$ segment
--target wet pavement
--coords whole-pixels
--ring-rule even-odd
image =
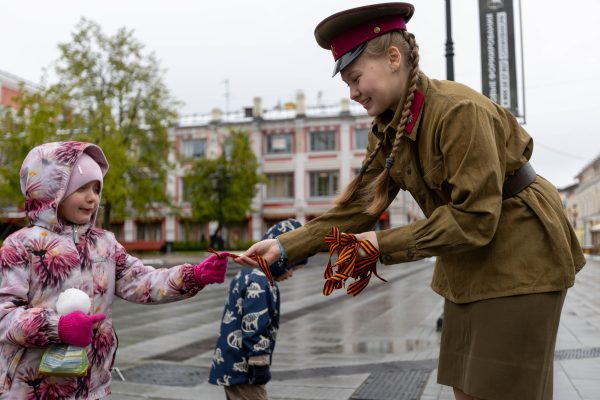
[[[378,266],[378,271],[387,283],[374,278],[360,295],[353,297],[340,290],[327,297],[322,294],[325,253],[311,258],[308,266],[280,285],[282,318],[272,365],[272,380],[267,386],[270,400],[378,399],[453,400],[452,389],[435,383],[439,341],[436,322],[442,310],[443,300],[429,288],[434,259],[392,266]],[[229,281],[240,267],[231,262],[226,284],[208,286],[193,299],[159,306],[138,305],[119,300],[115,303],[113,316],[119,341],[111,400],[155,399],[225,399],[223,389],[206,383]],[[555,360],[555,400],[600,399],[600,261],[592,259],[578,276],[576,286],[568,292],[559,330]],[[150,260],[149,264],[164,265],[194,260],[171,256],[161,260]]]

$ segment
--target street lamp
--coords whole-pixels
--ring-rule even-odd
[[[222,232],[224,225],[224,220],[223,203],[227,188],[227,184],[231,176],[231,174],[227,172],[226,165],[222,163],[219,163],[215,171],[209,175],[213,185],[213,189],[217,195],[217,210],[218,224],[217,228],[210,239],[210,247],[215,248],[220,251],[224,250],[225,245],[225,241],[222,236]]]
[[[451,18],[451,0],[445,0],[446,8],[446,41],[445,45],[446,53],[446,60],[447,80],[454,81],[454,67],[453,58],[454,54],[453,49],[452,33]]]

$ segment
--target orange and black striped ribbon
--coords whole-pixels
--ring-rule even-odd
[[[255,254],[253,254],[249,257],[254,260],[258,263],[260,270],[265,274],[269,281],[270,285],[273,285],[273,277],[268,264],[266,260],[262,257]],[[230,257],[234,260],[240,256],[238,255],[227,252],[222,252],[220,253],[211,248],[208,248],[208,252],[215,254],[219,258]]]
[[[370,279],[373,274],[383,281],[388,282],[377,274],[376,267],[377,260],[380,254],[373,244],[367,240],[358,240],[355,235],[351,234],[341,233],[337,227],[333,227],[331,233],[325,236],[325,243],[329,245],[329,259],[324,274],[325,282],[323,292],[325,296],[330,295],[334,290],[344,287],[348,278],[353,278],[355,281],[347,286],[347,293],[354,296],[358,295],[367,285]],[[358,260],[358,255],[360,248],[366,253],[366,257]],[[332,266],[331,262],[331,257],[337,253],[337,260]]]

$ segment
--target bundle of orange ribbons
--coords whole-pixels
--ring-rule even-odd
[[[359,294],[367,285],[372,275],[373,274],[383,281],[388,282],[377,274],[376,267],[377,260],[380,254],[373,244],[367,240],[358,240],[355,235],[351,234],[341,233],[337,227],[333,227],[331,233],[325,236],[325,242],[330,246],[328,263],[324,274],[325,282],[323,290],[323,294],[327,296],[331,294],[333,290],[345,287],[346,280],[351,277],[355,281],[347,286],[347,294],[355,296]],[[359,250],[361,249],[365,252],[366,257],[359,259]],[[337,253],[337,260],[332,266],[331,262],[331,257]]]

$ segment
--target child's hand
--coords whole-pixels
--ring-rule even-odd
[[[269,382],[271,378],[270,368],[268,364],[264,366],[248,366],[249,382],[250,384],[263,385]]]
[[[227,268],[228,258],[227,256],[220,256],[215,253],[202,262],[194,267],[194,277],[198,285],[202,287],[214,283],[224,283]]]
[[[93,330],[93,325],[105,318],[105,314],[101,313],[92,315],[88,315],[78,310],[60,317],[58,324],[58,335],[61,341],[67,344],[80,347],[86,347],[92,342]]]

